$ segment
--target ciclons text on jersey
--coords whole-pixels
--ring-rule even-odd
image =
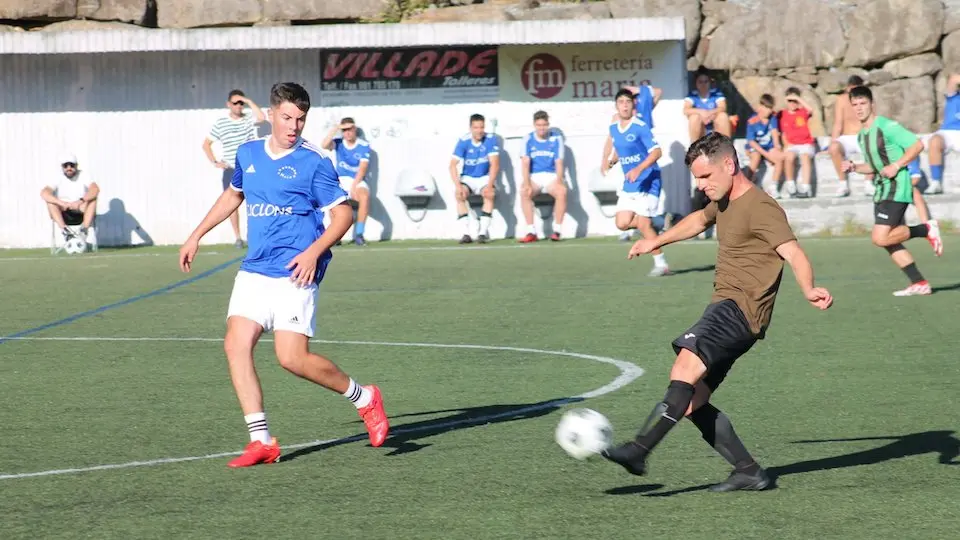
[[[293,206],[280,206],[269,203],[251,203],[247,205],[247,217],[269,217],[281,215],[293,215]]]

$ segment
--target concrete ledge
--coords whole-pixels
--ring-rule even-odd
[[[787,214],[795,233],[799,236],[806,236],[824,233],[828,231],[835,235],[855,233],[857,229],[871,229],[874,223],[872,198],[861,194],[844,198],[786,199],[779,201]],[[960,226],[960,193],[952,193],[925,197],[932,217],[943,222],[949,221]],[[907,224],[920,223],[912,204],[907,212]]]

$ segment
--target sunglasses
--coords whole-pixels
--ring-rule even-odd
[[[62,168],[76,168],[76,163],[70,162],[66,162],[62,164]]]

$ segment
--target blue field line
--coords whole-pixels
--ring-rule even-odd
[[[149,292],[66,317],[62,319],[24,330],[8,336],[0,337],[0,345],[7,341],[37,333],[52,328],[68,324],[80,319],[98,314],[142,300],[150,298],[193,283],[217,273],[229,267],[242,260],[244,256],[240,256],[194,276]]]

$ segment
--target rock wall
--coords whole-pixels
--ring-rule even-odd
[[[833,103],[849,75],[858,73],[873,87],[882,114],[890,115],[917,132],[931,132],[942,118],[944,80],[949,72],[960,71],[960,0],[625,0],[540,2],[533,0],[263,0],[4,0],[0,5],[0,31],[45,31],[129,28],[135,25],[159,28],[302,24],[354,21],[397,21],[408,23],[451,21],[491,21],[683,16],[687,31],[688,69],[706,68],[714,72],[719,84],[727,93],[735,113],[749,114],[748,104],[767,91],[780,97],[787,86],[798,86],[815,109],[814,134],[822,136],[832,120]],[[785,32],[785,20],[791,28]]]

